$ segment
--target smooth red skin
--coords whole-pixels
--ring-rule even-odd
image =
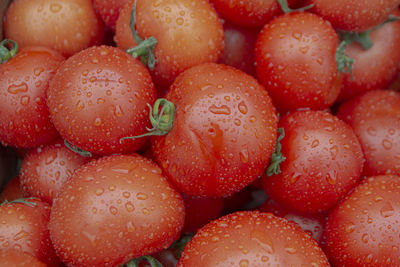
[[[209,198],[200,198],[183,195],[185,206],[185,221],[182,233],[193,233],[205,225],[212,220],[218,218],[221,214],[223,210],[224,206],[224,199],[222,198],[213,199]]]
[[[98,18],[93,8],[91,0],[13,0],[7,11],[4,22],[4,32],[5,38],[14,40],[22,47],[35,45],[46,46],[60,52],[65,56],[70,56],[79,51],[94,45],[100,44],[103,39],[103,24],[100,18]]]
[[[293,111],[302,108],[309,108],[315,110],[321,110],[331,106],[340,92],[341,76],[338,76],[335,55],[338,43],[338,37],[330,23],[315,15],[307,12],[284,14],[264,26],[259,35],[256,43],[255,54],[257,77],[269,92],[278,110],[282,112]]]
[[[399,197],[400,191],[400,177],[392,175],[369,177],[354,189],[329,215],[326,225],[323,238],[325,244],[324,249],[330,260],[333,266],[397,266],[400,259],[400,253],[398,248],[400,241],[399,233],[400,229],[400,201]]]
[[[49,226],[52,240],[58,255],[67,265],[76,266],[119,266],[133,258],[154,253],[167,248],[172,242],[178,238],[184,222],[184,204],[181,195],[168,182],[161,172],[160,168],[152,161],[136,154],[111,156],[92,161],[80,168],[75,173],[63,186],[59,194],[53,203]]]
[[[324,227],[325,221],[325,216],[320,214],[312,215],[306,215],[295,212],[287,209],[273,200],[269,199],[258,209],[262,212],[268,212],[272,213],[276,216],[285,218],[290,221],[298,224],[301,228],[304,231],[320,244]]]
[[[27,253],[21,252],[20,250],[14,249],[1,249],[0,252],[0,267],[46,267],[46,264],[38,260],[38,259]]]
[[[156,160],[170,180],[182,191],[188,195],[206,197],[223,197],[231,195],[245,187],[260,176],[269,162],[275,145],[277,120],[275,109],[266,91],[254,78],[230,66],[207,63],[192,68],[179,75],[165,97],[176,105],[175,119],[172,128],[167,135],[151,138],[152,150]]]
[[[255,77],[255,65],[254,52],[256,39],[260,29],[251,29],[233,25],[234,24],[224,23],[224,40],[225,44],[223,54],[218,63],[229,65],[241,70]]]
[[[32,150],[28,154],[23,160],[19,175],[22,190],[26,196],[32,196],[37,197],[50,204],[58,193],[62,186],[72,175],[74,171],[90,159],[83,157],[67,148],[62,141],[58,141],[49,145]]]
[[[30,254],[50,266],[60,266],[60,262],[55,252],[50,238],[48,226],[50,212],[50,208],[49,204],[42,202],[38,199],[34,200],[30,199],[29,202],[36,202],[35,206],[19,203],[8,203],[0,206],[0,221],[2,222],[0,225],[0,246],[4,249],[17,249]]]
[[[45,92],[49,86],[49,82],[64,59],[58,52],[44,47],[28,47],[21,50],[16,56],[0,66],[0,95],[2,102],[0,109],[0,140],[3,145],[8,145],[21,148],[32,148],[49,142],[56,138],[58,134],[51,122],[45,100],[46,97]]]
[[[394,22],[386,24],[382,27],[370,33],[370,37],[374,45],[369,50],[364,50],[358,43],[354,42],[348,46],[345,53],[354,60],[352,71],[352,75],[345,73],[343,75],[343,82],[341,91],[337,101],[343,102],[369,91],[388,88],[395,78],[400,69],[400,42],[400,22]]]
[[[8,201],[12,201],[16,199],[23,198],[24,196],[23,192],[20,185],[20,180],[19,176],[16,176],[8,182],[3,189],[0,195],[0,203],[2,203],[6,200]]]
[[[140,37],[144,39],[153,36],[157,39],[157,45],[154,51],[156,62],[154,69],[151,71],[155,84],[162,87],[168,87],[181,72],[193,66],[208,62],[217,62],[223,51],[224,45],[224,33],[222,24],[216,12],[207,0],[168,0],[158,1],[156,6],[153,1],[139,0],[136,5],[136,30]],[[117,45],[123,49],[127,49],[136,46],[129,25],[133,0],[131,3],[126,5],[121,11],[117,22],[115,38]]]
[[[344,31],[359,32],[365,31],[377,26],[386,20],[388,17],[396,8],[400,4],[400,0],[360,0],[356,1],[348,0],[339,0],[335,1],[327,0],[308,0],[308,4],[314,4],[314,6],[311,10],[311,12],[316,13],[332,23],[333,27]]]
[[[345,123],[329,113],[321,111],[300,111],[291,114],[281,119],[278,127],[284,129],[285,137],[281,140],[282,152],[286,159],[280,166],[281,173],[269,177],[265,175],[263,185],[267,195],[280,204],[291,210],[306,214],[310,214],[325,211],[331,208],[355,186],[361,174],[364,160],[361,147],[353,130]]]
[[[392,91],[377,90],[370,92],[344,103],[339,109],[337,116],[352,127],[359,140],[363,150],[365,161],[363,172],[363,176],[368,176],[384,174],[395,174],[400,175],[400,93]]]
[[[213,221],[200,229],[186,246],[179,261],[177,267],[202,266],[288,266],[292,264],[298,266],[302,264],[310,266],[329,266],[328,260],[322,250],[314,240],[297,225],[289,222],[285,219],[277,217],[269,213],[263,213],[256,211],[244,211],[230,214]]]
[[[115,31],[116,26],[116,22],[119,16],[120,11],[123,7],[125,4],[129,2],[129,0],[93,0],[93,4],[94,8],[100,15],[102,19],[108,27]]]
[[[96,154],[105,155],[134,152],[143,146],[148,138],[142,138],[127,140],[120,142],[121,137],[136,136],[147,132],[146,127],[151,127],[148,116],[149,112],[148,104],[152,105],[156,99],[156,92],[149,73],[141,62],[118,48],[107,46],[99,47],[92,47],[78,53],[68,59],[59,69],[52,80],[47,93],[48,97],[47,102],[50,112],[51,119],[62,137],[77,147]]]

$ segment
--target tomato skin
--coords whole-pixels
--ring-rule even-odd
[[[25,157],[20,170],[20,183],[25,196],[32,196],[37,197],[50,204],[51,204],[55,196],[57,195],[63,184],[73,173],[75,169],[76,169],[88,161],[88,158],[83,157],[67,148],[62,141],[58,141],[51,144],[31,150],[26,157]]]
[[[16,41],[21,47],[37,45],[42,46],[46,46],[60,52],[65,56],[69,56],[83,49],[93,45],[100,44],[103,38],[103,25],[100,20],[96,15],[92,5],[91,0],[14,0],[7,10],[4,22],[4,33],[6,38]]]
[[[119,13],[125,4],[129,2],[129,0],[93,0],[93,5],[95,9],[100,15],[103,20],[108,27],[115,31],[116,26],[116,22],[119,16]]]
[[[363,166],[363,155],[361,147],[353,130],[345,123],[329,113],[321,111],[298,111],[282,118],[279,123],[279,127],[284,129],[286,135],[281,141],[282,153],[287,159],[280,165],[281,173],[264,178],[263,184],[268,196],[287,208],[297,212],[310,214],[325,211],[331,208],[353,188],[359,179]]]
[[[359,140],[363,150],[365,161],[363,172],[363,176],[369,176],[383,174],[395,174],[400,175],[400,145],[399,141],[400,135],[400,96],[399,92],[380,90],[367,92],[363,95],[344,103],[339,109],[337,116],[350,125],[353,129]]]
[[[3,144],[21,148],[32,148],[49,142],[56,138],[58,134],[51,122],[45,100],[46,98],[45,92],[48,88],[49,82],[64,59],[60,54],[50,49],[43,47],[30,47],[21,50],[15,57],[0,66],[0,93],[2,101],[0,108],[0,140]]]
[[[0,245],[3,248],[17,249],[30,254],[47,264],[47,266],[59,266],[60,262],[55,252],[50,238],[48,226],[50,211],[50,207],[47,203],[43,202],[38,199],[29,199],[28,201],[36,203],[36,206],[20,203],[7,203],[1,206],[0,207],[0,233],[1,238]]]
[[[166,248],[178,237],[184,222],[184,204],[181,195],[168,182],[161,172],[160,168],[152,161],[136,154],[130,155],[118,155],[105,157],[90,162],[79,169],[75,173],[63,186],[59,194],[54,200],[49,225],[50,232],[53,243],[58,255],[67,265],[76,266],[118,266],[133,258],[154,253]]]
[[[179,73],[193,66],[208,62],[217,62],[222,53],[224,45],[223,39],[224,37],[223,27],[216,12],[207,0],[164,0],[156,2],[144,0],[138,0],[136,6],[136,30],[139,36],[143,39],[153,36],[157,39],[157,45],[154,51],[156,62],[154,69],[151,71],[155,84],[162,87],[168,86],[172,83]],[[123,49],[127,49],[136,46],[136,42],[133,39],[129,25],[133,0],[121,10],[117,25],[115,39],[118,46]]]
[[[8,201],[12,201],[16,199],[23,198],[24,196],[23,192],[20,185],[20,179],[18,175],[17,175],[6,184],[0,193],[0,203],[2,203],[6,200]]]
[[[45,267],[48,266],[31,255],[27,253],[25,253],[15,249],[1,249],[0,252],[0,267],[14,267],[12,266],[21,267]]]
[[[229,214],[211,222],[199,230],[192,239],[186,246],[178,263],[177,267],[208,266],[290,266],[292,264],[298,266],[302,264],[313,266],[329,266],[326,256],[316,242],[297,225],[289,222],[285,219],[277,217],[269,213],[263,213],[256,211],[245,211]]]
[[[171,131],[164,136],[151,138],[152,150],[157,161],[165,173],[181,191],[189,195],[205,197],[222,197],[231,195],[245,187],[261,175],[269,162],[275,145],[277,120],[275,109],[265,89],[252,77],[230,66],[207,63],[192,68],[181,74],[174,82],[166,96],[167,99],[175,104],[176,108],[175,120]]]
[[[400,0],[357,0],[359,1],[343,0],[334,1],[328,0],[308,0],[309,4],[315,4],[311,11],[321,16],[330,21],[335,28],[345,31],[356,32],[362,32],[377,26],[386,20],[391,13],[396,9],[400,3]]]
[[[151,126],[148,118],[149,110],[147,104],[152,105],[156,99],[156,92],[149,73],[141,62],[118,48],[105,46],[87,48],[69,58],[59,69],[52,80],[47,93],[47,103],[52,121],[62,137],[77,147],[96,154],[105,155],[117,153],[129,153],[140,149],[148,138],[140,138],[133,140],[126,140],[120,143],[120,138],[142,134],[147,132],[146,128]]]
[[[352,191],[329,215],[326,225],[323,238],[325,243],[324,250],[334,266],[398,266],[400,259],[400,253],[398,248],[400,241],[399,235],[400,227],[400,202],[399,198],[400,190],[400,177],[392,175],[383,175],[370,177],[365,180]]]
[[[300,108],[307,108],[321,110],[326,108],[333,104],[340,92],[341,76],[337,74],[337,68],[335,56],[338,40],[337,34],[328,21],[308,12],[295,12],[280,16],[264,26],[259,35],[256,44],[255,53],[257,77],[270,93],[276,107],[281,112],[293,111]]]
[[[352,75],[345,73],[343,76],[343,84],[340,94],[338,98],[338,102],[343,102],[369,91],[388,88],[390,84],[395,78],[400,69],[400,50],[397,48],[400,47],[400,22],[391,22],[386,24],[380,28],[371,32],[369,35],[373,43],[372,47],[366,50],[361,47],[358,43],[354,42],[348,46],[345,53],[354,60],[352,71]]]

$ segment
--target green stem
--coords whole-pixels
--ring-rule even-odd
[[[282,128],[278,128],[278,133],[280,133],[279,137],[277,139],[276,143],[276,147],[275,151],[272,155],[271,162],[268,168],[267,169],[266,173],[268,176],[272,176],[273,174],[277,174],[281,173],[280,166],[281,163],[286,160],[281,151],[282,147],[280,141],[284,138],[285,134],[284,129]]]
[[[18,50],[18,45],[15,41],[7,39],[4,39],[4,40],[0,42],[0,64],[2,64],[6,62],[12,58],[17,54]]]
[[[347,41],[348,40],[343,40],[339,45],[337,49],[336,48],[336,52],[335,56],[337,64],[337,68],[338,72],[347,73],[351,74],[352,76],[352,69],[354,61],[355,60],[349,57],[345,54],[345,51],[347,47],[351,42]]]
[[[13,203],[20,203],[25,204],[29,206],[33,207],[37,206],[37,203],[29,201],[27,200],[37,199],[33,197],[29,197],[27,198],[22,198],[11,201],[6,200],[0,204],[0,206],[2,206],[6,204]]]
[[[177,253],[178,259],[180,258],[183,251],[188,242],[193,238],[194,234],[185,234],[178,240],[173,243],[170,247],[171,248],[173,248],[177,250]]]
[[[301,8],[295,9],[291,9],[288,4],[287,0],[278,0],[278,2],[282,10],[286,15],[286,13],[299,12],[303,12],[307,10],[312,8],[314,5],[315,4],[311,4],[307,6]]]
[[[72,151],[84,157],[92,157],[92,154],[88,151],[82,149],[78,147],[73,145],[69,142],[66,140],[64,140],[64,142],[65,146],[71,150]]]
[[[147,104],[150,110],[149,117],[151,123],[154,128],[146,128],[149,133],[141,134],[143,135],[124,137],[119,140],[121,144],[123,140],[130,139],[134,139],[143,137],[148,136],[161,136],[167,134],[172,128],[175,116],[175,105],[171,102],[163,98],[159,98],[161,99],[157,99],[153,107],[151,105]],[[160,109],[161,106],[161,111]]]
[[[163,267],[163,266],[158,260],[153,257],[149,256],[143,256],[133,259],[127,263],[121,266],[128,267],[139,267],[140,262],[145,261],[147,261],[150,265],[152,267]]]

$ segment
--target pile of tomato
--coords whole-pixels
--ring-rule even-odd
[[[400,0],[264,0],[5,0],[0,7],[4,11],[0,41],[0,187],[0,266],[328,266],[400,266]]]

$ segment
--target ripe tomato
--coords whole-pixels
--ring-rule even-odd
[[[376,90],[367,93],[343,104],[339,109],[337,116],[345,121],[352,127],[360,142],[364,153],[365,161],[363,175],[368,176],[383,174],[395,174],[400,175],[400,93],[391,91]]]
[[[75,173],[63,186],[59,194],[54,200],[49,224],[50,232],[53,243],[58,255],[67,265],[76,266],[118,266],[133,258],[157,252],[168,247],[174,240],[178,238],[184,222],[184,204],[181,196],[168,182],[157,165],[150,160],[138,155],[127,155],[111,156],[92,161],[80,168]]]
[[[25,200],[34,204],[18,203],[7,203],[0,206],[0,246],[4,249],[16,249],[30,254],[47,264],[47,266],[59,266],[60,262],[54,250],[49,233],[48,225],[50,213],[50,206],[46,203],[42,202],[38,199],[29,199]]]
[[[281,141],[282,153],[286,159],[280,166],[281,173],[264,178],[264,188],[269,196],[280,204],[294,211],[310,214],[325,211],[331,208],[353,188],[359,179],[363,165],[363,155],[361,147],[352,129],[345,123],[329,113],[321,111],[300,111],[291,114],[281,119],[278,126],[285,130],[285,136]]]
[[[156,62],[154,69],[151,71],[155,84],[162,86],[169,86],[174,80],[179,73],[193,66],[207,62],[216,62],[222,53],[224,45],[223,40],[224,36],[222,24],[219,19],[217,14],[211,5],[207,0],[183,0],[179,1],[173,0],[152,1],[144,0],[138,0],[136,4],[136,30],[139,36],[143,39],[153,36],[157,39],[157,45],[154,50]],[[121,10],[119,18],[117,22],[115,40],[119,47],[126,49],[136,46],[129,26],[133,2],[133,0]]]
[[[93,5],[95,9],[100,15],[103,20],[108,27],[115,31],[116,26],[116,22],[119,16],[120,11],[123,7],[125,4],[129,2],[129,0],[93,0]]]
[[[35,45],[46,46],[51,48],[60,52],[65,56],[69,56],[83,49],[96,44],[100,44],[103,38],[103,26],[100,19],[96,15],[92,5],[91,0],[13,0],[6,13],[4,24],[4,33],[6,38],[14,40],[22,47]]]
[[[36,258],[29,254],[16,249],[0,249],[0,267],[14,267],[12,266],[19,267],[46,267],[47,265],[40,261]]]
[[[0,203],[2,203],[6,200],[10,202],[11,201],[24,197],[24,195],[20,185],[20,180],[19,176],[16,176],[12,179],[5,185],[0,194]]]
[[[58,193],[65,181],[75,172],[73,171],[89,160],[83,157],[67,148],[61,140],[48,145],[31,150],[24,159],[20,171],[20,183],[25,196],[30,196],[37,197],[50,204]]]
[[[314,240],[297,225],[289,222],[285,219],[277,217],[269,213],[261,213],[257,211],[245,211],[230,214],[213,221],[200,229],[186,246],[178,263],[177,267],[204,266],[288,266],[294,265],[298,266],[302,265],[317,266],[329,266],[328,260],[322,250]]]
[[[0,140],[3,144],[17,147],[28,148],[32,148],[50,142],[59,135],[50,121],[49,114],[45,101],[46,97],[45,92],[48,88],[49,82],[64,59],[60,54],[50,49],[43,47],[30,47],[21,50],[16,56],[0,66],[0,92],[2,103],[0,106]]]
[[[346,197],[330,214],[327,221],[323,237],[325,244],[324,249],[333,265],[334,266],[397,266],[400,261],[400,252],[399,248],[400,240],[399,234],[400,230],[400,177],[392,175],[370,177],[361,184],[356,187],[353,192]]]
[[[146,138],[125,141],[120,143],[121,138],[127,136],[135,136],[146,132],[146,126],[150,126],[148,120],[149,110],[147,104],[153,104],[156,98],[156,92],[149,73],[142,63],[120,49],[108,46],[101,46],[86,49],[69,58],[58,70],[50,84],[47,94],[47,101],[52,121],[62,137],[74,145],[84,150],[103,155],[118,153],[128,153],[138,150],[146,142]]]
[[[293,111],[300,108],[324,109],[332,105],[340,92],[341,76],[337,74],[337,67],[335,55],[338,44],[338,37],[330,23],[315,15],[307,12],[296,12],[286,14],[273,20],[262,29],[257,39],[255,53],[257,76],[271,95],[275,105],[280,112]]]
[[[314,7],[310,10],[330,21],[335,28],[346,31],[355,32],[361,32],[377,26],[386,20],[391,13],[396,9],[400,3],[400,0],[360,0],[356,1],[348,0],[337,0],[333,1],[329,0],[308,0],[308,2],[314,4]]]
[[[270,161],[276,140],[277,120],[275,110],[265,89],[252,77],[230,66],[207,63],[192,68],[179,75],[165,97],[176,105],[176,113],[174,123],[170,132],[163,136],[151,138],[153,154],[166,175],[175,183],[180,190],[189,195],[207,197],[221,197],[231,195],[245,187],[261,175]]]

